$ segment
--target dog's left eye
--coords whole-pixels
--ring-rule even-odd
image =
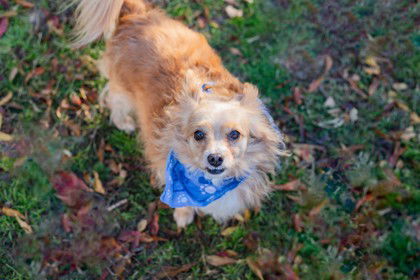
[[[237,140],[240,136],[240,132],[236,130],[232,130],[228,135],[229,140]]]

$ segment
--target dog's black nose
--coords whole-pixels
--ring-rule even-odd
[[[210,154],[207,158],[208,161],[210,165],[215,166],[213,167],[217,167],[220,166],[223,162],[223,157],[219,154]]]

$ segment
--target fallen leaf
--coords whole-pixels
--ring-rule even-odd
[[[150,224],[150,232],[152,236],[156,236],[159,230],[159,215],[158,213],[154,213],[153,217]]]
[[[335,101],[333,97],[329,96],[325,102],[324,103],[324,107],[331,108],[337,107],[336,106],[336,105]]]
[[[248,265],[248,266],[251,270],[260,280],[264,280],[264,278],[261,270],[257,262],[253,260],[249,257],[248,258],[247,256],[246,261]]]
[[[413,126],[409,126],[411,127],[406,128],[402,134],[400,135],[402,136],[400,136],[402,140],[407,141],[411,140],[412,138],[416,137],[416,133],[414,132],[414,128]]]
[[[245,236],[243,241],[245,246],[248,249],[252,251],[258,250],[260,238],[258,233],[256,232],[251,232]]]
[[[324,207],[325,207],[328,202],[328,199],[323,200],[320,204],[319,204],[312,209],[311,210],[309,213],[309,216],[312,217],[313,217],[319,214]]]
[[[0,141],[5,142],[9,142],[13,140],[13,136],[5,133],[4,132],[0,132]]]
[[[142,221],[141,219],[137,225],[137,231],[142,232],[145,230],[148,224],[148,223],[147,219],[142,219]]]
[[[297,179],[287,183],[278,185],[273,185],[272,188],[276,190],[285,191],[297,191],[303,187],[304,188],[306,188],[302,182],[298,179]]]
[[[298,87],[294,87],[293,92],[293,98],[296,104],[301,105],[302,103],[302,90]]]
[[[368,91],[368,95],[371,96],[375,93],[380,83],[379,84],[379,79],[376,78],[375,77],[369,87]]]
[[[7,94],[7,95],[0,99],[0,106],[2,106],[6,104],[11,100],[13,96],[12,92],[9,91]]]
[[[244,212],[244,218],[245,222],[249,221],[251,217],[251,213],[249,209],[246,209]]]
[[[232,7],[234,6],[229,5],[227,7],[226,5],[225,11],[230,18],[238,17],[242,17],[243,15],[243,11],[239,9]]]
[[[178,274],[189,271],[195,264],[196,263],[189,263],[191,264],[186,264],[179,267],[171,266],[169,266],[163,267],[162,271],[157,274],[156,273],[156,278],[159,279],[167,278],[171,279],[177,276]]]
[[[325,64],[324,71],[320,77],[313,81],[311,83],[306,91],[309,93],[311,93],[317,90],[323,81],[324,81],[325,77],[330,70],[333,64],[333,60],[332,60],[331,56],[327,55],[324,58],[324,66]]]
[[[15,216],[16,219],[21,228],[28,234],[32,234],[33,232],[32,227],[25,221],[18,216]]]
[[[341,127],[344,123],[344,119],[342,117],[338,117],[333,119],[319,122],[317,125],[323,128],[324,128],[328,129]]]
[[[380,72],[380,67],[377,62],[377,58],[373,56],[367,56],[364,62],[370,67],[364,67],[364,71],[368,74],[371,75],[379,75],[381,71]]]
[[[34,77],[41,75],[45,72],[45,69],[42,67],[38,67],[29,72],[25,78],[25,83],[26,83],[31,79]]]
[[[358,120],[358,111],[357,109],[353,107],[350,111],[349,114],[349,115],[351,122],[354,122]]]
[[[106,192],[101,181],[99,177],[99,174],[95,171],[93,172],[94,176],[94,190],[98,193],[105,195],[106,193]]]
[[[229,48],[230,53],[234,55],[241,56],[242,56],[242,54],[240,50],[236,48],[230,47],[232,48]]]
[[[396,90],[399,91],[403,91],[407,89],[408,89],[408,88],[407,84],[403,83],[395,83],[391,86]]]
[[[23,219],[25,219],[25,216],[22,214],[17,210],[12,209],[7,207],[2,207],[1,210],[2,213],[7,216],[12,217],[19,217]]]
[[[243,223],[245,221],[244,218],[241,214],[238,213],[234,215],[234,218],[239,222]]]
[[[231,226],[233,227],[229,227],[225,229],[221,232],[221,235],[226,237],[227,236],[231,235],[234,231],[235,232],[238,227],[236,226]]]
[[[237,263],[237,260],[229,257],[222,257],[215,255],[209,255],[211,256],[206,256],[206,260],[210,265],[217,266],[222,266],[226,265],[233,264]]]
[[[355,208],[356,211],[364,204],[371,201],[375,198],[372,194],[367,194],[357,201]]]
[[[4,35],[7,30],[8,24],[8,19],[7,17],[4,17],[0,18],[0,38]]]
[[[33,8],[34,6],[34,4],[25,0],[15,0],[15,2],[19,5],[20,5],[25,8]]]
[[[300,232],[302,232],[303,224],[299,214],[294,214],[293,217],[293,223],[295,231]]]

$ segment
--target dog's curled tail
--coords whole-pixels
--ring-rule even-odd
[[[86,45],[98,39],[103,36],[106,39],[110,38],[116,28],[121,12],[123,8],[131,12],[138,12],[146,10],[146,4],[141,0],[72,0],[73,4],[77,5],[75,12],[76,16],[76,21],[73,33],[74,34],[74,38],[72,42],[72,47],[78,48]]]

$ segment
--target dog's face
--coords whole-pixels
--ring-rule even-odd
[[[192,165],[212,175],[232,175],[233,169],[237,168],[238,162],[244,160],[243,157],[246,152],[250,139],[247,117],[239,101],[234,101],[222,102],[215,100],[207,100],[201,102],[190,114],[186,135],[188,147]]]
[[[175,114],[177,120],[172,132],[172,146],[182,162],[191,168],[201,170],[211,179],[220,179],[232,176],[243,176],[254,171],[271,172],[274,168],[279,154],[282,141],[281,137],[270,124],[263,112],[256,88],[250,85],[246,85],[240,94],[234,93],[227,97],[218,95],[217,87],[210,93],[202,93],[199,85],[193,84],[187,98],[180,101]]]

